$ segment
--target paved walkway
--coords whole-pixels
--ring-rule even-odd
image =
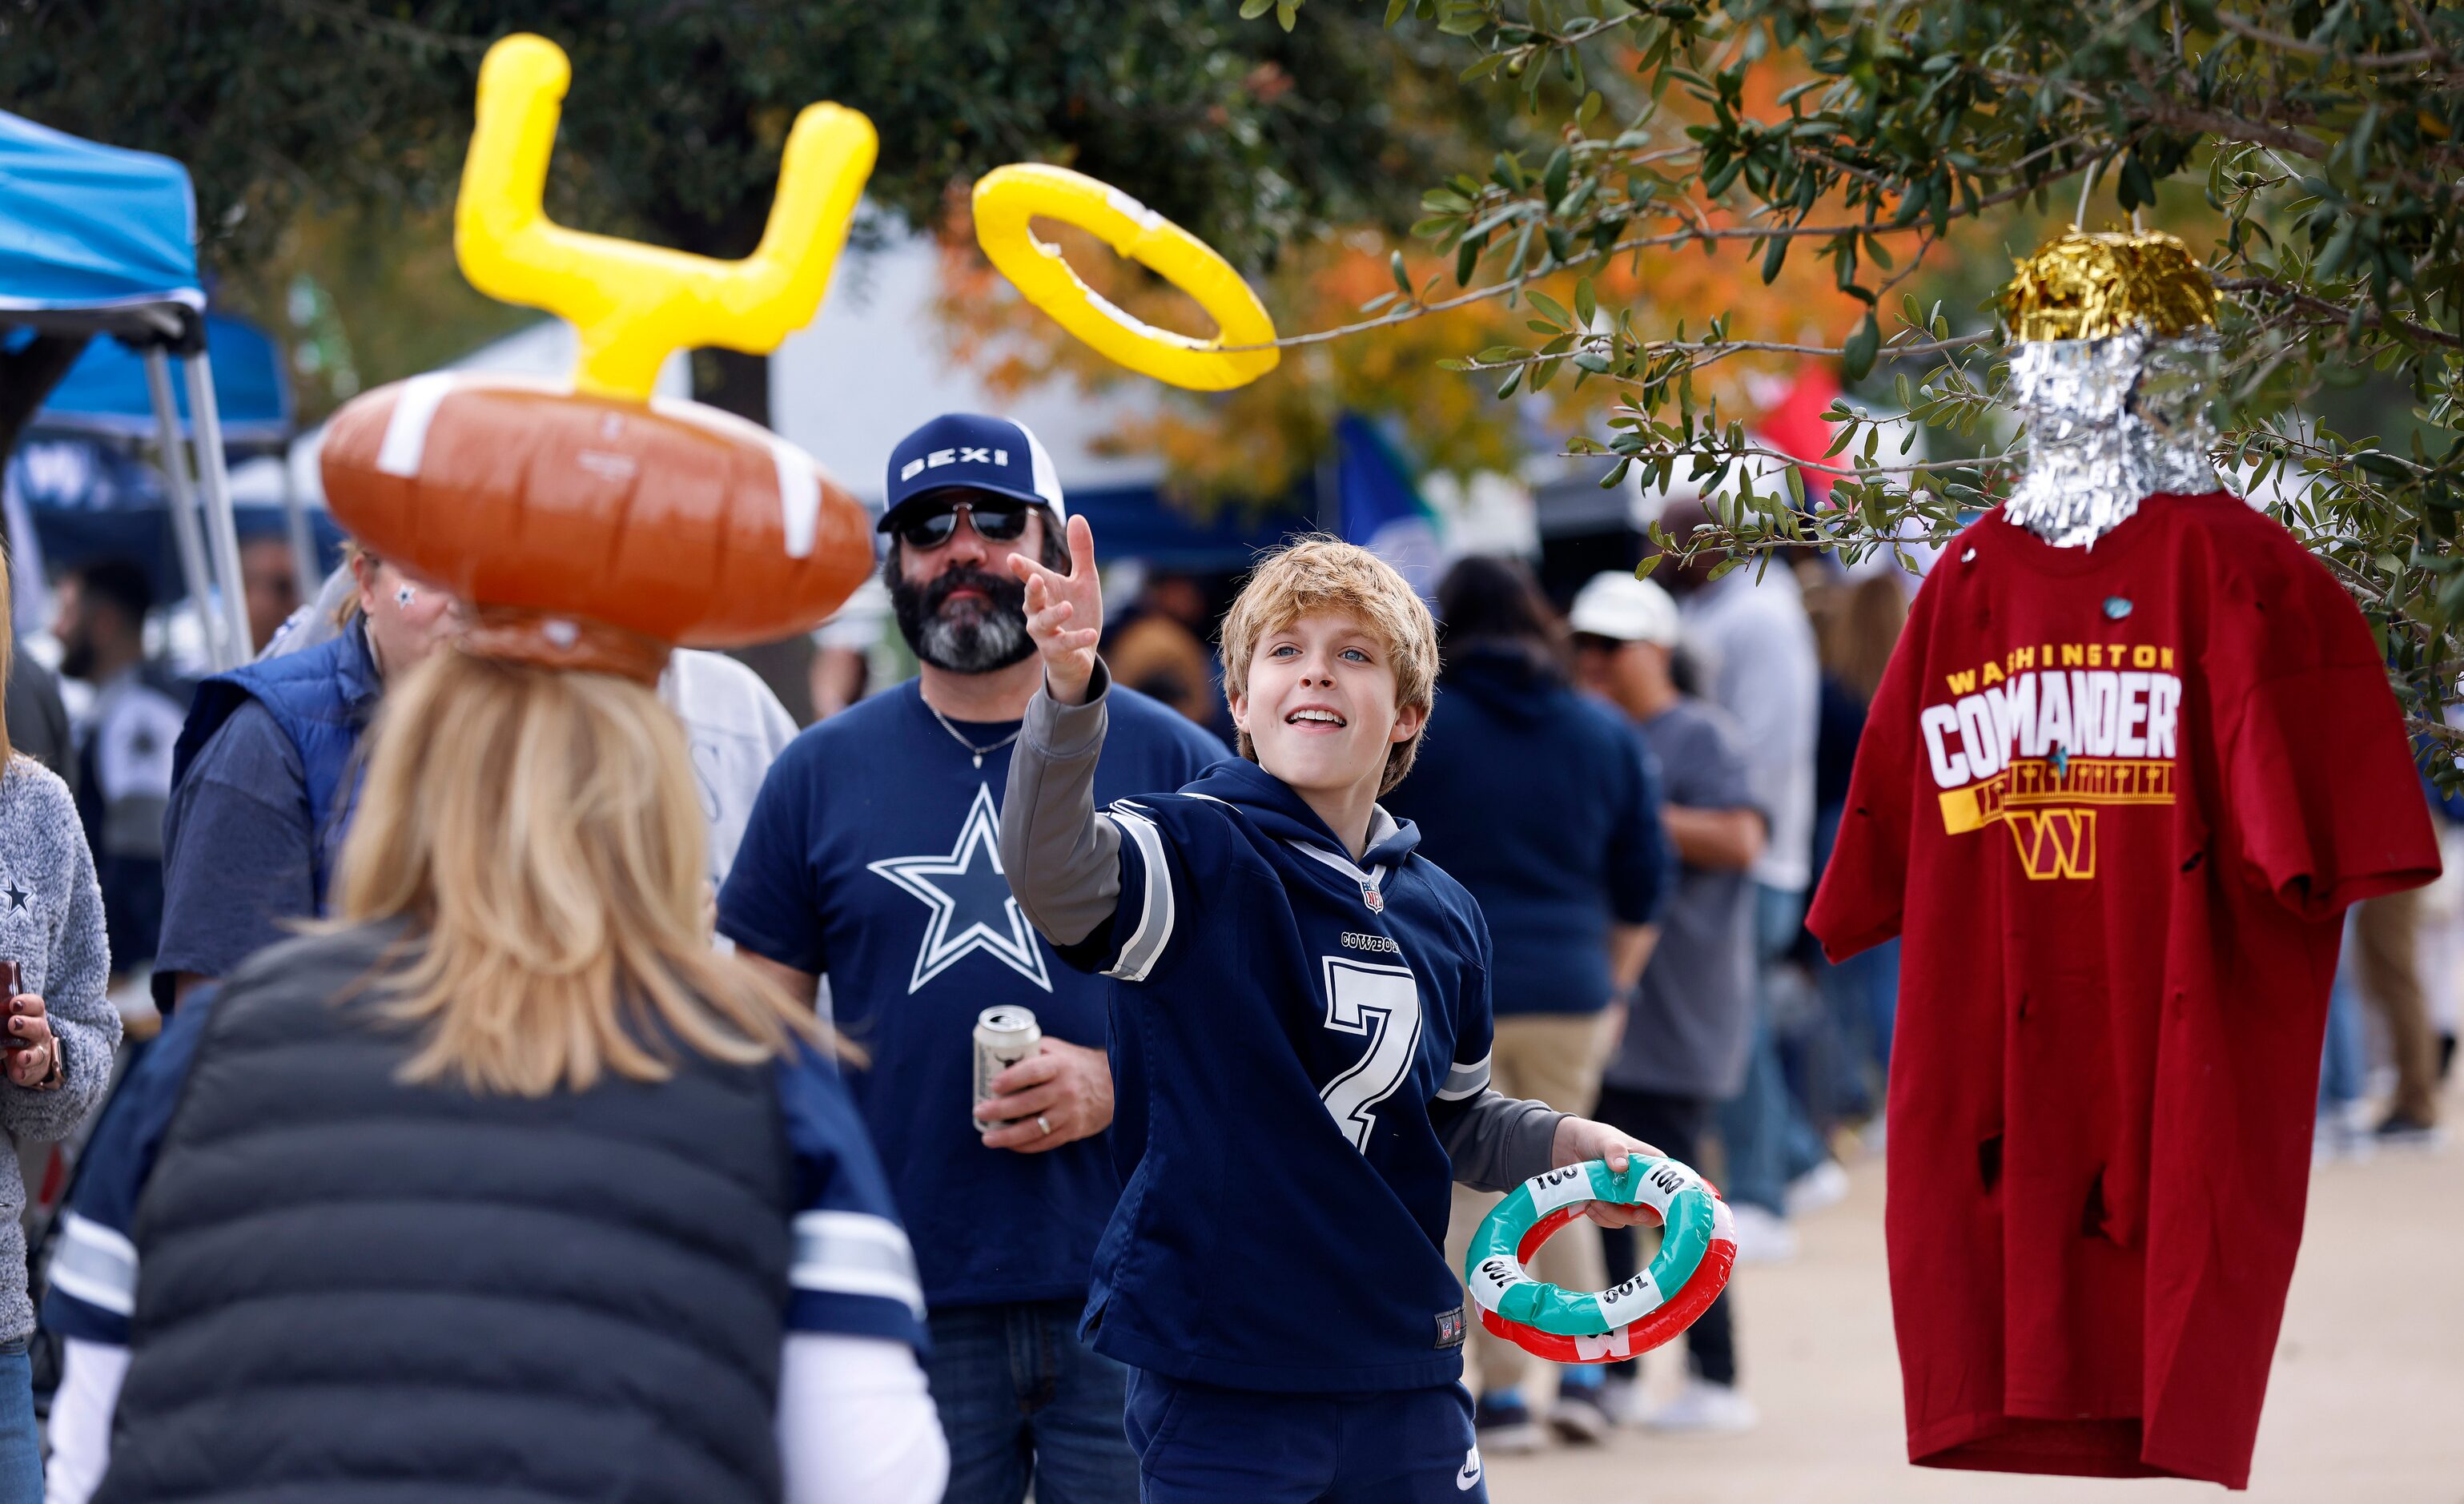
[[[1819,1504],[2106,1500],[2135,1504],[2229,1497],[2214,1486],[2181,1482],[2058,1479],[1912,1469],[1905,1464],[1899,1378],[1891,1329],[1881,1231],[1881,1174],[1879,1162],[1859,1166],[1848,1201],[1800,1223],[1804,1250],[1792,1266],[1742,1270],[1736,1283],[1746,1386],[1764,1411],[1762,1427],[1741,1437],[1665,1438],[1625,1432],[1604,1447],[1491,1460],[1489,1477],[1495,1504]],[[2255,1501],[2464,1504],[2464,1141],[2440,1156],[2407,1154],[2319,1167],[2247,1497]],[[1675,1358],[1653,1354],[1652,1382],[1673,1382]],[[2464,1092],[2452,1092],[2445,1108],[2450,1123],[2464,1123]]]

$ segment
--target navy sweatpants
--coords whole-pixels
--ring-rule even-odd
[[[1373,1394],[1290,1395],[1229,1389],[1189,1382],[1133,1368],[1129,1377],[1126,1420],[1129,1438],[1139,1458],[1142,1504],[1485,1504],[1487,1496],[1474,1432],[1472,1397],[1462,1384]]]

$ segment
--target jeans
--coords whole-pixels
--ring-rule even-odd
[[[1125,1366],[1081,1343],[1076,1335],[1084,1302],[1068,1299],[935,1310],[928,1318],[933,1351],[925,1368],[950,1449],[950,1477],[944,1504],[1022,1504],[1031,1481],[1036,1504],[1135,1504],[1139,1471],[1124,1427]]]
[[[2341,1127],[2341,1114],[2365,1093],[2366,1062],[2362,1004],[2347,963],[2340,962],[2333,982],[2325,1033],[2318,1112],[2321,1119],[2336,1118]]]
[[[1144,1504],[1487,1504],[1470,1394],[1461,1382],[1406,1390],[1340,1394],[1304,1394],[1235,1390],[1178,1381],[1141,1369],[1129,1379],[1128,1429],[1140,1455]]]
[[[1772,982],[1802,920],[1804,894],[1755,885],[1758,978],[1746,1079],[1736,1095],[1720,1104],[1715,1123],[1725,1150],[1725,1194],[1731,1203],[1757,1206],[1783,1215],[1786,1183],[1820,1162],[1823,1151],[1782,1074],[1772,1026]]]
[[[1712,1104],[1701,1098],[1622,1089],[1611,1084],[1600,1089],[1598,1118],[1655,1145],[1671,1158],[1690,1165],[1698,1162],[1703,1135],[1710,1120]],[[1713,1383],[1734,1386],[1737,1369],[1732,1324],[1732,1293],[1724,1291],[1684,1333],[1691,1371]],[[1608,1278],[1613,1286],[1631,1278],[1641,1266],[1639,1231],[1629,1228],[1605,1229],[1602,1236]],[[1639,1360],[1627,1360],[1608,1365],[1620,1378],[1639,1377]]]
[[[40,1434],[34,1412],[27,1338],[21,1338],[0,1347],[0,1504],[42,1504],[44,1486]]]

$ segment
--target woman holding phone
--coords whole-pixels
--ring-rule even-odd
[[[109,1079],[121,1024],[106,994],[109,955],[95,868],[71,794],[59,777],[10,746],[5,718],[0,716],[0,997],[6,997],[5,1032],[0,1032],[0,1128],[7,1132],[10,1152],[0,1155],[0,1504],[38,1504],[44,1492],[40,1439],[33,1410],[28,1347],[34,1326],[21,1218],[26,1197],[17,1145],[64,1139],[100,1100]],[[7,663],[12,647],[7,569],[0,565],[0,663]]]

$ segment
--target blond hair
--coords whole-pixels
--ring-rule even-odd
[[[561,672],[485,660],[451,649],[436,653],[387,693],[337,878],[339,923],[407,918],[421,940],[408,966],[373,984],[387,1015],[424,1029],[427,1038],[403,1072],[411,1082],[454,1078],[473,1091],[532,1096],[592,1087],[605,1073],[642,1081],[670,1076],[676,1047],[726,1064],[757,1065],[821,1032],[807,1011],[737,960],[713,951],[703,918],[707,898],[704,825],[682,726],[648,687],[608,675]]]
[[[1260,638],[1314,612],[1331,611],[1353,618],[1384,643],[1396,679],[1397,711],[1432,709],[1439,659],[1436,626],[1425,603],[1396,569],[1369,550],[1322,534],[1306,536],[1263,556],[1225,618],[1221,637],[1226,695],[1247,697],[1250,658]],[[1412,767],[1426,722],[1420,732],[1390,748],[1378,791],[1381,796],[1400,783]],[[1237,735],[1237,750],[1244,759],[1258,761],[1253,741],[1243,729]]]

